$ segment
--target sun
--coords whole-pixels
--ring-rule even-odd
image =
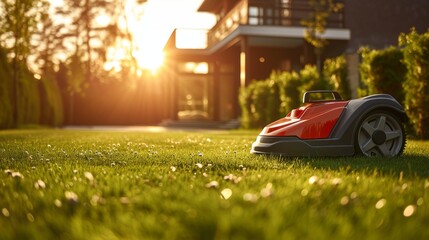
[[[156,49],[151,49],[140,51],[136,54],[138,56],[136,56],[139,67],[145,70],[149,70],[153,73],[156,73],[163,65],[165,56],[163,51],[160,49],[158,49],[154,48]]]

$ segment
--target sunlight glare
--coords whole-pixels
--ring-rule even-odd
[[[152,71],[154,73],[163,65],[165,56],[163,51],[158,49],[154,49],[152,50],[147,50],[139,52],[138,53],[136,57],[139,64],[139,67]]]

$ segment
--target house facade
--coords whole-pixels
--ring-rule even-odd
[[[266,79],[273,70],[288,71],[299,70],[307,64],[314,64],[316,60],[313,47],[304,40],[305,29],[301,21],[309,17],[314,10],[307,0],[204,0],[197,11],[213,13],[217,19],[217,23],[208,31],[181,29],[175,29],[165,47],[166,57],[166,65],[163,72],[167,107],[165,118],[174,121],[207,121],[224,122],[238,118],[240,113],[238,99],[239,88],[245,86],[253,80]],[[328,40],[329,44],[324,51],[324,57],[333,57],[345,53],[349,63],[349,75],[352,89],[357,89],[359,57],[356,53],[361,46],[368,46],[374,48],[381,48],[397,44],[397,37],[402,32],[408,32],[412,26],[419,31],[426,31],[429,26],[429,3],[425,0],[406,1],[402,0],[379,1],[365,0],[349,0],[340,2],[344,7],[339,11],[330,15],[327,22],[326,30],[322,37]],[[177,43],[182,33],[187,31],[195,31],[195,37],[202,36],[206,39],[206,46],[202,48],[179,48]]]

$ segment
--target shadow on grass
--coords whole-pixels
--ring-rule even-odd
[[[328,158],[324,157],[314,158],[280,158],[279,161],[296,161],[317,169],[333,170],[355,172],[371,172],[379,174],[387,174],[400,175],[403,177],[429,177],[429,157],[422,155],[404,154],[403,156],[394,158],[370,157],[332,157]]]

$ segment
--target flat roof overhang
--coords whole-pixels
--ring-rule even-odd
[[[221,3],[217,0],[204,0],[201,4],[199,8],[198,9],[199,12],[210,12],[214,11],[214,9]]]
[[[185,51],[183,52],[199,55],[210,55],[223,49],[235,43],[240,36],[248,36],[248,44],[251,46],[264,46],[287,47],[294,47],[303,43],[305,35],[305,29],[307,28],[301,27],[269,26],[264,26],[240,25],[224,38],[206,49],[177,49],[174,51],[180,52]],[[340,29],[328,28],[321,37],[328,40],[350,40],[351,36],[351,33],[349,29]]]

